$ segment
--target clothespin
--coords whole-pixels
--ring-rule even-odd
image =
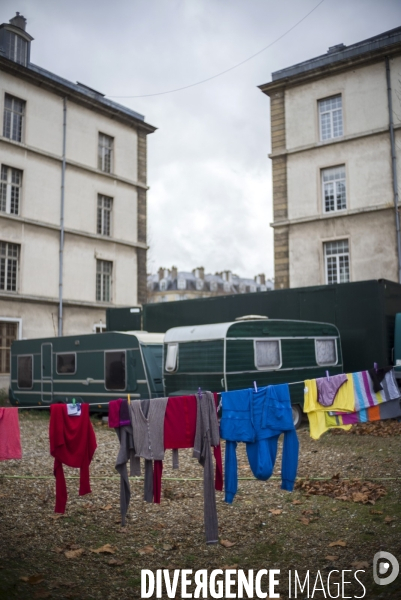
[[[254,385],[254,389],[256,393],[258,391],[256,381],[254,381],[253,383]]]
[[[75,405],[76,403],[76,399],[74,398],[72,398],[72,404]]]
[[[326,370],[326,375],[328,381],[329,379],[329,372],[330,371]]]
[[[128,405],[130,405],[130,395],[129,393],[127,397]]]
[[[198,389],[198,394],[201,399],[202,397],[202,390],[200,386]]]
[[[378,366],[376,362],[375,361],[374,366],[375,371],[377,371]]]

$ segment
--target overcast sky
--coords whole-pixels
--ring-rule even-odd
[[[256,86],[271,81],[272,72],[325,53],[329,47],[341,43],[348,45],[401,25],[401,0],[325,0],[304,20],[280,40],[251,60],[210,81],[173,93],[161,93],[195,83],[229,69],[266,47],[292,27],[319,4],[319,0],[113,0],[0,0],[0,22],[7,22],[18,10],[27,20],[27,31],[35,38],[31,47],[32,62],[74,82],[80,81],[144,115],[147,122],[159,128],[148,139],[148,242],[148,272],[155,272],[159,266],[170,267],[175,264],[182,271],[204,266],[207,273],[230,269],[244,278],[263,272],[273,277],[272,194],[270,148],[269,100]],[[140,96],[150,94],[159,95],[131,98],[118,96]]]

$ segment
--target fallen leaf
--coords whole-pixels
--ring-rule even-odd
[[[384,518],[384,522],[388,524],[394,521],[395,521],[395,517],[387,516]]]
[[[22,579],[32,585],[35,585],[40,583],[44,581],[44,576],[40,574],[36,575],[33,575],[29,577]]]
[[[351,567],[352,566],[359,570],[360,569],[368,569],[369,567],[369,563],[365,561],[355,561],[351,563]]]
[[[375,514],[379,515],[383,514],[383,511],[371,509],[369,512],[371,513],[369,514]]]
[[[235,565],[224,565],[222,568],[222,570],[230,570],[228,569],[236,570],[238,568],[238,564],[233,564]]]
[[[292,503],[294,505],[300,505],[303,503],[299,500],[293,500]]]
[[[65,558],[71,559],[76,558],[80,556],[84,553],[84,549],[82,548],[78,548],[80,549],[66,551],[64,554],[67,557]]]
[[[339,557],[337,556],[331,555],[329,555],[325,557],[325,559],[332,562],[336,561]]]
[[[299,520],[305,525],[307,525],[311,522],[310,521],[309,519],[305,517],[301,517]]]
[[[123,565],[124,563],[124,561],[118,559],[112,558],[106,562],[108,563],[106,564],[114,566]]]
[[[332,547],[339,546],[344,547],[348,544],[347,543],[341,540],[337,540],[339,541],[332,542],[327,546]]]
[[[162,546],[163,550],[171,550],[173,549],[173,545],[169,544],[165,544]]]
[[[338,510],[338,508],[332,508],[330,509],[334,512],[337,512]]]
[[[63,552],[63,548],[57,547],[55,547],[52,551],[56,553],[61,553]]]
[[[53,514],[55,515],[50,515],[50,518],[54,520],[56,520],[64,517],[64,515],[62,514]]]
[[[361,502],[363,503],[368,501],[369,499],[366,493],[357,492],[352,494],[352,498],[353,502]]]
[[[30,577],[25,576],[21,576],[19,579],[24,582],[28,582],[29,578]]]
[[[113,508],[111,504],[109,504],[103,507],[99,507],[101,508],[101,510],[107,511],[112,509]]]
[[[271,514],[276,516],[281,514],[283,511],[280,509],[269,509],[268,513],[269,511]]]
[[[140,555],[149,554],[153,553],[155,551],[154,547],[147,545],[149,546],[144,546],[144,547],[137,550],[137,551]]]
[[[236,542],[231,542],[228,540],[220,540],[220,544],[226,548],[228,548],[232,547],[236,545]]]
[[[96,549],[91,549],[90,548],[91,552],[99,554],[102,553],[109,553],[114,554],[116,550],[117,549],[109,544],[106,544]]]
[[[158,523],[152,527],[154,528],[152,529],[157,530],[161,530],[165,528],[165,525],[162,523]]]

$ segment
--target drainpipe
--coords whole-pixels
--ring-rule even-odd
[[[62,158],[61,189],[60,225],[60,235],[59,258],[59,304],[58,327],[58,337],[62,336],[63,332],[63,264],[64,242],[64,207],[65,185],[66,155],[66,128],[67,106],[67,100],[64,96],[63,101],[63,135]]]
[[[393,189],[395,212],[396,234],[397,242],[398,264],[398,280],[401,284],[401,250],[400,227],[400,220],[398,206],[398,193],[397,170],[397,161],[395,148],[394,131],[393,119],[392,98],[391,91],[390,68],[389,58],[387,55],[385,59],[386,67],[387,88],[388,98],[389,122],[391,149],[392,166],[393,184]]]

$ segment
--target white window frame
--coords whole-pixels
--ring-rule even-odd
[[[159,291],[167,291],[167,280],[164,278],[162,278],[159,282]]]
[[[268,371],[280,369],[282,365],[282,359],[281,338],[268,338],[259,338],[253,340],[254,352],[254,362],[256,370]],[[267,366],[259,366],[257,363],[257,351],[256,347],[258,342],[278,342],[279,354],[280,361],[279,365]]]
[[[180,290],[185,290],[187,286],[186,283],[186,279],[183,277],[178,277],[177,280],[177,289]]]
[[[112,302],[113,262],[111,261],[100,259],[96,259],[96,302]],[[105,271],[102,267],[106,265],[110,265],[110,272]],[[106,287],[106,281],[108,288],[108,294],[105,293]]]
[[[165,370],[170,373],[176,372],[178,368],[178,358],[179,344],[175,342],[176,343],[168,343],[167,346],[166,356],[165,363]]]
[[[322,202],[323,206],[323,212],[327,214],[335,212],[339,212],[347,209],[347,197],[346,174],[345,165],[340,165],[338,166],[321,169]],[[326,190],[329,190],[329,186],[332,186],[332,194],[334,197],[334,208],[327,208],[326,199]],[[339,207],[339,199],[341,196],[340,184],[343,184],[345,192],[345,206]]]
[[[19,215],[20,211],[22,191],[22,184],[23,170],[1,164],[0,177],[0,212],[4,212],[7,214]],[[11,210],[12,208],[12,198],[14,194],[14,205],[16,195],[17,212]],[[19,183],[13,182],[13,175],[18,176],[19,178]]]
[[[56,374],[65,376],[74,375],[75,375],[77,371],[77,352],[73,352],[69,351],[71,352],[59,352],[55,354],[55,356]],[[58,369],[58,365],[57,360],[58,356],[63,355],[71,355],[71,354],[75,356],[75,368],[74,372],[59,372]]]
[[[102,333],[106,331],[107,330],[106,323],[104,323],[100,320],[98,323],[94,323],[93,328],[93,332],[96,333]]]
[[[322,366],[334,366],[338,364],[338,355],[337,342],[337,338],[333,337],[325,337],[323,338],[315,338],[315,357],[317,365]],[[320,362],[318,361],[317,350],[317,343],[320,342],[324,342],[326,341],[332,341],[334,342],[335,352],[335,362],[326,363]]]
[[[17,335],[16,340],[22,339],[22,319],[18,318],[4,317],[0,315],[0,323],[17,323]],[[2,372],[2,375],[6,375],[9,373],[5,372]],[[11,359],[10,361],[10,372],[11,370]]]
[[[333,240],[327,241],[323,243],[324,262],[325,274],[325,280],[326,284],[332,284],[347,283],[351,281],[350,272],[350,256],[349,241],[346,237],[345,239]],[[346,242],[348,247],[348,251],[339,252],[331,254],[327,254],[327,249],[329,244],[336,244],[343,243]],[[347,257],[347,264],[348,278],[343,281],[340,280],[341,260],[339,259]],[[335,257],[336,281],[329,281],[329,261]]]
[[[111,237],[112,233],[112,220],[113,198],[102,194],[97,194],[97,213],[96,228],[97,234],[107,237]]]
[[[344,127],[343,118],[342,93],[320,99],[318,101],[319,130],[320,134],[320,141],[326,141],[331,139],[335,139],[343,136]],[[334,135],[335,127],[335,119],[340,111],[341,111],[341,132]],[[328,116],[330,130],[329,135],[324,134],[323,129],[323,118],[324,114]],[[341,107],[336,106],[332,107],[325,107],[324,103],[332,102],[339,99],[341,100]]]
[[[21,251],[21,246],[17,244],[0,240],[0,290],[3,291],[17,292],[19,288],[19,267]],[[8,272],[9,274],[9,262],[11,261],[16,263],[15,276],[15,289],[9,289]],[[9,247],[14,245],[17,249],[17,257],[9,256]],[[4,280],[5,284],[4,287],[1,287],[1,277],[3,261],[4,259]],[[4,257],[1,250],[1,244],[5,244],[6,248],[5,255]]]
[[[24,135],[24,123],[26,103],[23,99],[14,96],[6,93],[4,97],[3,127],[3,136],[13,141],[22,142]],[[21,112],[15,109],[15,102],[21,102]],[[7,132],[6,122],[8,121],[7,115],[10,115],[9,132]],[[12,104],[11,108],[6,106],[6,103],[9,98]],[[13,134],[15,128],[17,128],[17,135],[15,138]],[[16,119],[19,119],[19,122],[15,123]]]
[[[24,66],[27,66],[28,50],[28,42],[23,37],[18,35],[14,32],[8,31],[8,50],[7,57],[11,60],[15,62]]]
[[[98,138],[98,169],[105,173],[113,173],[113,166],[114,144],[114,137],[113,137],[99,131]]]

